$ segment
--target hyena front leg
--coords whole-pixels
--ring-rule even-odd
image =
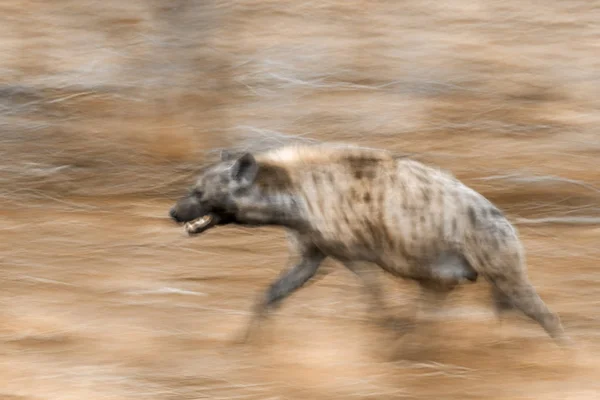
[[[280,305],[283,300],[310,280],[315,275],[325,256],[319,249],[309,243],[300,247],[300,258],[299,262],[285,272],[275,281],[271,284],[262,297],[256,304],[254,308],[252,317],[243,339],[244,342],[247,341],[251,334],[257,327],[261,320],[267,315],[269,311]]]
[[[373,301],[371,310],[377,312],[384,310],[385,306],[383,298],[381,285],[377,277],[373,275],[375,271],[368,269],[364,263],[346,261],[342,264],[361,280],[363,288]]]
[[[382,288],[380,282],[374,274],[376,272],[368,269],[364,263],[345,261],[343,263],[345,267],[361,280],[363,290],[368,294],[371,299],[370,313],[382,318],[382,322],[385,318],[384,316],[385,312],[385,304],[383,298]]]
[[[396,317],[388,313],[383,294],[382,285],[376,274],[378,271],[367,267],[368,263],[362,262],[354,262],[346,261],[342,263],[361,280],[363,289],[371,300],[371,304],[369,314],[375,317],[377,323],[386,328],[390,328],[405,333],[415,325],[413,319]]]

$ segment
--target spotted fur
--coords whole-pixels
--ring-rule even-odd
[[[224,154],[222,161],[211,166],[202,173],[190,195],[180,200],[171,211],[173,218],[184,222],[208,213],[218,216],[218,224],[273,225],[286,228],[290,236],[290,243],[300,256],[300,261],[271,285],[257,306],[256,315],[261,316],[313,277],[326,256],[338,260],[362,277],[355,263],[362,262],[373,263],[394,276],[418,281],[424,292],[447,293],[462,282],[475,282],[480,275],[490,282],[497,312],[515,307],[540,324],[556,340],[565,338],[559,317],[548,309],[528,280],[523,249],[516,230],[499,209],[480,194],[463,184],[448,172],[382,150],[342,145],[292,145],[261,153],[237,155]]]

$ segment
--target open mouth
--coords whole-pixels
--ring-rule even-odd
[[[185,223],[184,228],[188,235],[193,235],[198,234],[204,231],[210,227],[216,222],[216,217],[212,214],[207,214],[203,216],[191,221]]]

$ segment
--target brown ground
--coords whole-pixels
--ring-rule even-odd
[[[600,399],[600,137],[600,23],[598,1],[431,1],[314,2],[280,1],[49,1],[21,0],[0,4],[0,211],[0,399],[266,399]],[[280,230],[220,228],[190,239],[165,216],[201,159],[223,145],[267,145],[287,137],[345,141],[394,149],[447,168],[502,207],[519,228],[526,246],[531,280],[550,307],[560,314],[577,347],[569,351],[558,348],[537,325],[515,313],[500,325],[493,317],[485,281],[458,290],[445,307],[403,338],[369,323],[367,301],[356,278],[333,261],[324,265],[334,272],[291,296],[266,327],[260,341],[244,347],[231,343],[245,326],[253,301],[287,263],[287,248]],[[415,285],[385,278],[389,313],[406,317],[414,316]]]

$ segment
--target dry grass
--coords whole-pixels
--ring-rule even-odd
[[[599,250],[600,228],[600,74],[600,6],[594,1],[527,3],[515,1],[305,1],[62,1],[21,0],[0,4],[0,34],[0,262],[1,266],[0,399],[331,399],[335,398],[420,399],[593,399],[600,390]],[[579,347],[575,352],[558,351],[537,326],[515,316],[500,327],[491,317],[485,283],[459,291],[431,328],[400,340],[370,326],[358,282],[342,268],[294,295],[273,321],[261,345],[238,348],[228,342],[244,325],[253,299],[286,263],[286,246],[278,230],[218,229],[197,240],[187,239],[164,218],[171,201],[185,188],[193,172],[220,147],[259,148],[290,140],[332,140],[389,148],[447,168],[493,200],[518,224],[526,245],[531,278],[549,305],[560,313]],[[388,299],[397,314],[412,316],[414,286],[387,279]]]

